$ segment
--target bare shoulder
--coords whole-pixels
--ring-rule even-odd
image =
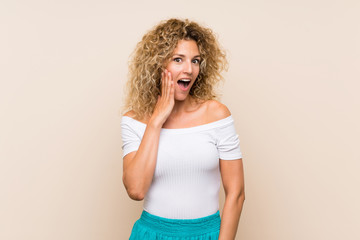
[[[138,121],[143,123],[146,124],[147,124],[147,120],[145,118],[141,119],[138,117],[136,113],[132,110],[129,111],[122,115],[125,116],[126,116]]]
[[[134,111],[131,110],[122,115],[125,116],[129,117],[134,118],[135,116],[136,115]]]
[[[216,100],[209,100],[205,103],[207,104],[207,115],[210,120],[211,121],[215,121],[223,119],[230,116],[231,114],[230,110],[227,107],[227,106]]]

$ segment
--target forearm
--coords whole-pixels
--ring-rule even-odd
[[[162,124],[152,121],[148,123],[141,142],[139,147],[133,158],[128,160],[124,162],[124,166],[123,181],[126,189],[132,199],[137,200],[142,200],[144,197],[152,181],[153,175],[155,170],[158,148],[161,128]]]
[[[228,195],[230,196],[226,196],[225,202],[222,214],[220,231],[219,240],[234,240],[236,235],[237,230],[240,217],[243,205],[244,199],[244,195],[232,196]]]

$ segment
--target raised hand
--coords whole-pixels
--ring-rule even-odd
[[[175,104],[174,93],[174,82],[172,78],[171,73],[166,70],[161,74],[161,96],[159,96],[153,113],[148,122],[138,150],[130,153],[124,157],[123,176],[123,181],[126,189],[130,197],[135,200],[143,200],[151,184],[154,174],[156,163],[159,143],[161,128],[169,116]]]
[[[161,76],[161,96],[159,96],[152,116],[151,118],[160,124],[163,125],[169,116],[175,104],[174,95],[175,88],[171,73],[165,69],[162,73]]]

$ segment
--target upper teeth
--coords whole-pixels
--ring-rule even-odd
[[[190,82],[192,80],[186,79],[179,79],[182,81],[186,82]]]

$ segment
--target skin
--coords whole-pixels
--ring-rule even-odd
[[[161,85],[161,96],[159,96],[153,114],[143,119],[135,119],[147,124],[139,149],[126,155],[123,162],[123,182],[130,198],[137,200],[143,200],[151,184],[156,164],[158,146],[161,128],[186,128],[201,125],[219,120],[230,116],[231,114],[227,107],[219,102],[214,100],[210,100],[201,102],[196,101],[189,94],[190,89],[199,73],[200,54],[196,42],[192,40],[180,40],[170,60],[165,64],[166,68],[162,74]],[[244,188],[244,179],[242,159],[234,160],[220,160],[220,170],[226,198],[222,214],[219,240],[228,240],[235,239],[235,237],[242,208],[245,197]],[[184,78],[191,79],[189,88],[185,91],[180,88],[177,81]],[[124,116],[134,117],[134,113],[130,111]]]

